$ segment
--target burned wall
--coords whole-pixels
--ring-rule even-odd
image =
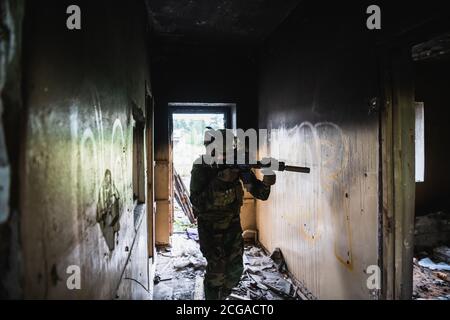
[[[154,83],[155,101],[160,109],[170,102],[237,103],[237,128],[256,128],[257,122],[257,64],[255,48],[250,46],[227,44],[220,45],[204,44],[167,43],[161,40],[154,40],[155,51],[152,57],[152,64],[154,71]]]
[[[425,174],[424,181],[416,183],[416,215],[423,215],[442,211],[450,214],[450,170],[448,166],[448,160],[450,156],[450,151],[448,147],[450,139],[450,130],[448,126],[448,120],[450,117],[450,98],[448,94],[448,90],[450,83],[450,59],[448,55],[439,59],[432,59],[415,62],[416,101],[424,101],[425,129]]]
[[[311,174],[277,173],[277,181],[267,202],[257,202],[257,220],[261,244],[271,251],[279,247],[286,259],[289,270],[318,299],[362,299],[377,298],[378,292],[367,287],[367,268],[378,264],[378,181],[379,177],[378,112],[372,105],[378,93],[377,65],[372,36],[365,26],[365,7],[340,4],[323,6],[304,2],[266,42],[261,55],[261,76],[259,84],[259,128],[269,130],[268,140],[261,142],[260,155],[269,154],[290,164],[311,167]]]
[[[139,296],[148,285],[148,255],[146,245],[133,245],[137,243],[146,243],[146,216],[140,224],[135,225],[133,214],[132,172],[133,126],[132,106],[136,105],[145,113],[145,85],[150,83],[147,42],[148,34],[144,3],[140,1],[27,1],[25,17],[24,94],[26,110],[26,137],[23,156],[21,194],[21,228],[24,266],[25,298],[88,298],[105,299],[114,298],[121,282],[120,298]],[[69,30],[66,26],[66,10],[69,5],[78,5],[81,10],[81,30]],[[68,290],[67,279],[78,267],[81,277],[79,290]],[[143,275],[133,282],[133,272]],[[134,262],[128,258],[132,255],[141,259]]]

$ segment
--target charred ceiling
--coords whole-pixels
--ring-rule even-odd
[[[276,28],[298,4],[301,0],[248,0],[244,1],[240,0],[147,0],[147,7],[153,26],[154,34],[156,38],[165,42],[200,43],[212,43],[216,42],[256,44],[260,42]]]

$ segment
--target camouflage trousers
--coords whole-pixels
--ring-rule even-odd
[[[207,265],[204,282],[205,298],[208,300],[217,300],[224,299],[231,293],[231,289],[237,285],[243,272],[243,246],[242,231],[239,213],[216,215],[213,217],[199,215],[198,220],[198,228],[200,245],[200,249],[207,261]]]

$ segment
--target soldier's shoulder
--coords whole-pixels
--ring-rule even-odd
[[[205,163],[203,159],[203,156],[200,156],[193,162],[192,171],[202,172],[206,172],[210,169],[209,168]]]
[[[195,159],[193,163],[194,167],[196,165],[200,165],[204,163],[203,159],[203,155],[201,155]]]

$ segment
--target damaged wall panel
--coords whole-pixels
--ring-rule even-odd
[[[138,234],[146,239],[136,241],[133,212],[132,163],[133,131],[132,100],[145,112],[145,85],[149,80],[146,22],[143,2],[122,3],[112,6],[106,1],[77,1],[82,13],[82,30],[70,30],[66,29],[66,8],[73,2],[63,1],[40,1],[36,3],[29,1],[27,5],[25,41],[27,48],[25,59],[25,95],[28,114],[22,190],[22,237],[25,266],[25,298],[114,298],[134,243],[146,243],[147,232],[141,230]],[[66,284],[70,265],[79,266],[81,274],[81,290],[68,290]],[[142,251],[133,256],[148,257],[146,245],[140,245],[135,248]],[[142,274],[148,277],[148,265],[146,260],[142,266]],[[140,226],[146,230],[147,223],[144,218]],[[126,295],[133,296],[129,289]]]
[[[304,22],[298,11],[268,40],[262,55],[259,100],[260,107],[259,118],[260,129],[267,128],[269,132],[267,141],[262,141],[260,156],[269,155],[295,165],[311,167],[311,174],[279,173],[268,202],[257,202],[257,221],[262,244],[271,251],[278,246],[282,251],[289,269],[306,287],[318,299],[369,299],[378,297],[378,292],[367,287],[367,268],[378,263],[378,116],[372,100],[376,95],[376,61],[367,42],[369,38],[354,18],[335,21],[339,15],[329,7],[329,11],[313,11],[313,18]],[[328,27],[331,22],[341,27],[332,30]]]

